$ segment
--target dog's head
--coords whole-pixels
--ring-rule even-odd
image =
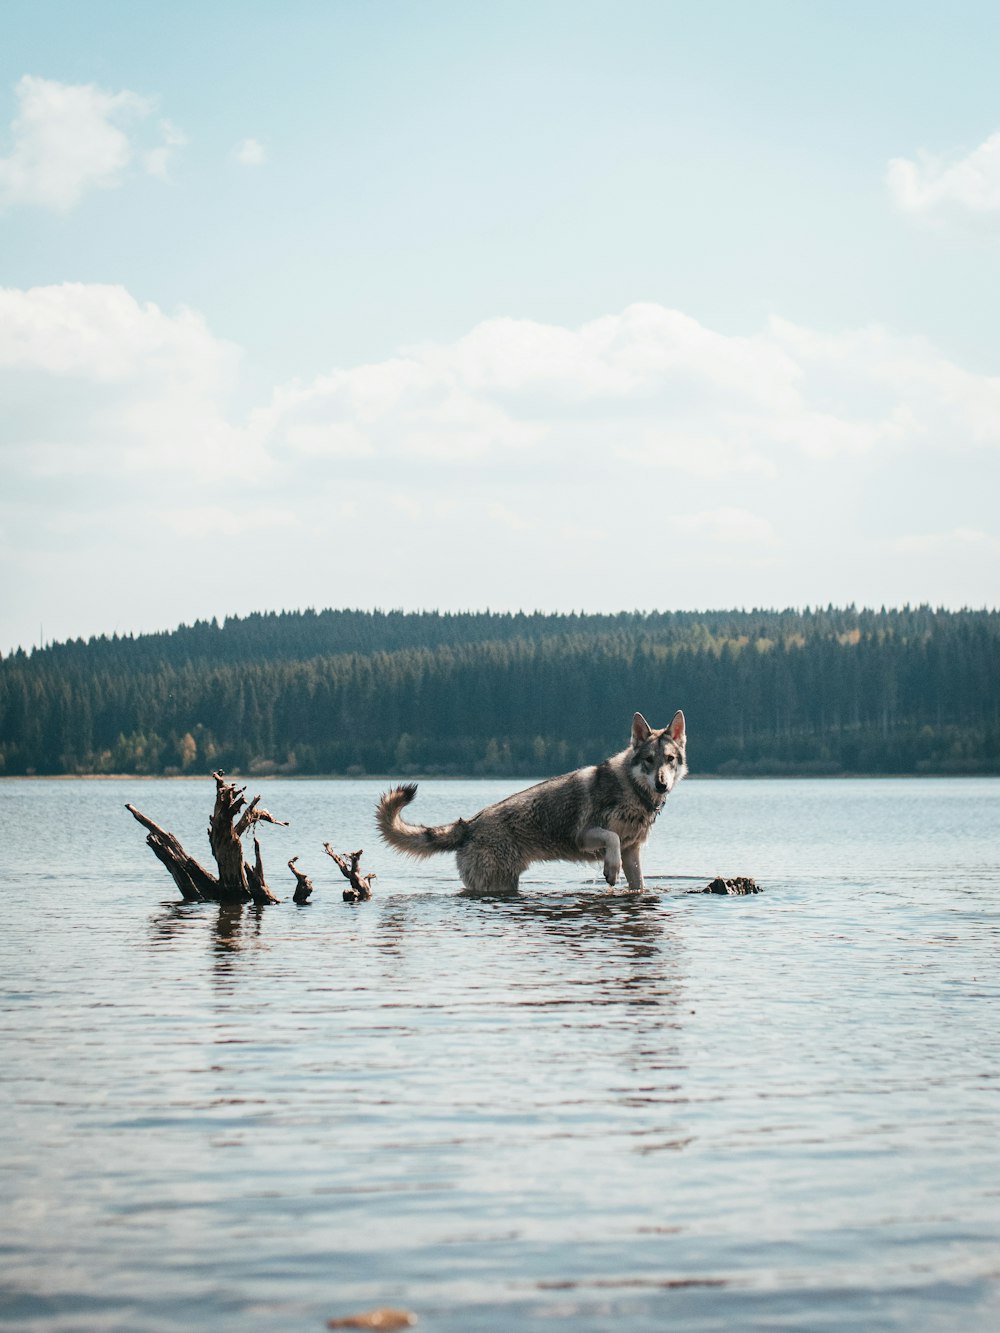
[[[685,719],[682,711],[678,710],[668,727],[658,730],[652,729],[640,712],[635,713],[632,724],[632,752],[630,770],[634,780],[648,791],[656,802],[664,800],[674,786],[687,773]]]

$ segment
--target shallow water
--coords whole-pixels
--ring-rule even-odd
[[[386,1303],[414,1310],[426,1330],[574,1329],[992,1329],[1000,1325],[1000,982],[1000,779],[912,780],[686,782],[672,797],[646,852],[647,892],[611,892],[578,866],[536,866],[516,898],[476,899],[461,894],[450,856],[413,865],[376,844],[371,813],[380,783],[262,781],[250,788],[293,827],[262,830],[271,885],[291,897],[286,861],[295,852],[318,887],[310,905],[236,910],[182,903],[123,806],[130,799],[204,858],[211,782],[1,782],[0,1085],[0,1323],[36,1330],[322,1329],[326,1319]],[[412,818],[432,822],[473,812],[515,783],[422,782]],[[321,843],[364,848],[379,876],[374,901],[349,908]],[[752,899],[689,894],[717,873],[754,875],[765,891]]]

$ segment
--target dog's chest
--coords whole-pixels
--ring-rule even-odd
[[[603,826],[617,834],[623,845],[629,845],[646,840],[656,814],[646,812],[638,807],[630,803],[612,807],[607,810],[602,821]]]
[[[623,845],[631,845],[645,840],[654,821],[657,812],[642,805],[631,792],[628,784],[620,779],[612,770],[610,764],[599,766],[596,772],[592,794],[596,817],[593,822],[617,834]]]

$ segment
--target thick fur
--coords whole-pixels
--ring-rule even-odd
[[[433,827],[407,824],[401,811],[415,798],[417,787],[412,784],[394,788],[382,795],[375,815],[380,833],[387,843],[410,856],[423,857],[455,850],[459,873],[466,888],[473,891],[510,891],[517,888],[521,874],[533,862],[551,860],[602,861],[605,880],[613,886],[623,868],[631,890],[643,889],[641,850],[670,791],[687,772],[685,720],[679,710],[668,727],[654,731],[639,712],[633,717],[631,746],[599,765],[586,767],[545,781],[487,807],[472,817]]]

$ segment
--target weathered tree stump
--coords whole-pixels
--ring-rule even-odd
[[[762,892],[761,887],[750,877],[736,877],[728,878],[716,877],[703,889],[697,889],[689,890],[690,893],[708,893],[728,896],[755,894]]]
[[[294,856],[287,863],[296,880],[296,888],[293,895],[293,901],[298,904],[303,904],[308,902],[310,896],[314,890],[314,886],[308,876],[297,868],[298,856]]]
[[[259,822],[288,825],[286,821],[280,821],[259,805],[260,795],[255,796],[248,805],[245,800],[245,789],[226,782],[221,770],[212,774],[216,782],[216,801],[209,825],[209,840],[219,871],[220,900],[251,901],[263,903],[280,901],[267,886],[264,876],[258,839],[254,835],[255,863],[251,868],[245,862],[242,841],[243,834]]]
[[[377,876],[373,871],[363,876],[359,872],[360,860],[363,854],[363,848],[347,854],[338,854],[327,841],[324,845],[325,852],[332,858],[349,882],[349,887],[343,890],[343,900],[351,903],[370,900],[372,893],[371,883]]]
[[[127,802],[125,807],[148,831],[146,843],[169,872],[186,900],[195,901],[208,899],[225,903],[253,902],[259,905],[280,901],[266,883],[259,841],[254,835],[255,860],[251,866],[246,863],[242,843],[243,834],[262,821],[287,827],[287,821],[278,820],[259,804],[260,797],[256,795],[248,805],[244,798],[245,789],[225,781],[224,774],[219,770],[212,775],[216,782],[216,798],[208,829],[209,841],[218,870],[218,876],[214,876],[184,850],[178,839]]]

